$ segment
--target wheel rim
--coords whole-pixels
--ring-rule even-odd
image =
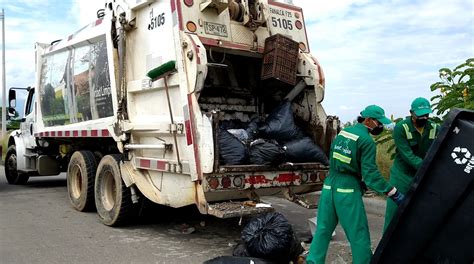
[[[74,199],[79,199],[81,195],[82,189],[82,178],[83,176],[81,168],[78,164],[75,164],[71,170],[71,194]]]
[[[116,185],[114,176],[110,171],[106,171],[103,176],[102,194],[103,194],[101,198],[104,208],[108,211],[112,210],[116,202]]]
[[[9,158],[8,157],[7,166],[7,170],[10,177],[16,177],[17,175],[17,161],[16,154],[11,154]]]

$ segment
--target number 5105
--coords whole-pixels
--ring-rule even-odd
[[[273,27],[277,27],[285,29],[292,30],[293,28],[292,21],[290,20],[278,18],[272,17],[272,25]]]

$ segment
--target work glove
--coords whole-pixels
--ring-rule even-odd
[[[402,203],[405,198],[405,196],[394,187],[392,190],[391,192],[390,190],[389,196],[399,207],[401,203]],[[390,195],[390,194],[391,193],[393,194]]]

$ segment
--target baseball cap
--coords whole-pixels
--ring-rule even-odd
[[[377,120],[383,124],[390,124],[391,122],[392,121],[385,116],[385,112],[380,106],[374,105],[370,105],[366,107],[360,114],[363,118],[372,118]]]
[[[426,99],[422,97],[418,97],[412,102],[411,107],[411,111],[413,111],[414,112],[416,116],[421,116],[432,113],[431,107],[429,101]]]

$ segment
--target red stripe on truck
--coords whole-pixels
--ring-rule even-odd
[[[292,182],[292,181],[300,179],[300,176],[293,173],[285,173],[283,174],[279,174],[277,178],[276,177],[276,181],[281,182]]]
[[[141,159],[139,161],[139,166],[142,168],[150,168],[151,166],[151,160]]]
[[[247,183],[252,185],[259,184],[263,184],[271,182],[263,175],[254,175],[245,179],[245,183]]]
[[[108,130],[107,129],[103,129],[102,132],[102,137],[110,137],[110,134]]]
[[[87,130],[59,131],[48,131],[36,133],[35,134],[36,137],[111,137],[111,135],[107,129],[104,129],[100,130]]]
[[[157,161],[156,160],[157,164],[156,168],[159,170],[165,170],[166,168],[166,166],[167,162],[158,160]]]
[[[182,30],[183,30],[183,22],[181,6],[181,0],[176,0],[177,6],[178,19],[179,29]]]
[[[186,137],[187,143],[188,146],[192,144],[193,143],[192,138],[191,124],[190,120],[185,120]]]

